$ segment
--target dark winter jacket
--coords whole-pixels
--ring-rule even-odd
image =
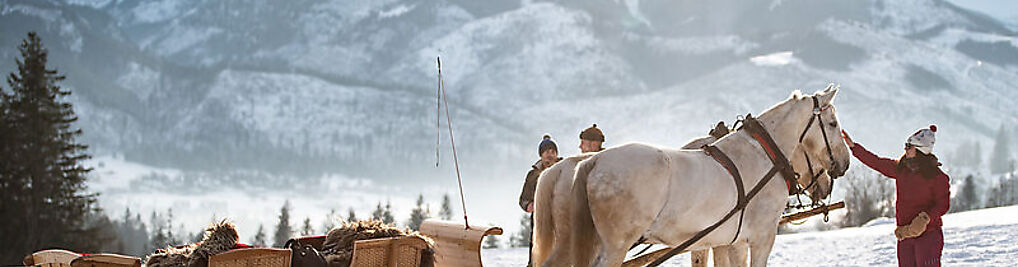
[[[540,175],[547,167],[539,159],[535,164],[533,164],[531,170],[527,173],[526,178],[521,194],[519,198],[519,204],[522,210],[526,211],[528,205],[532,203],[534,200],[536,189],[537,181]],[[558,158],[555,162],[559,161],[563,158]]]
[[[926,179],[918,172],[908,170],[898,171],[896,160],[879,157],[867,150],[861,144],[856,144],[852,149],[853,155],[863,163],[873,169],[890,178],[895,179],[897,200],[895,206],[897,226],[908,225],[920,212],[926,212],[930,217],[930,221],[926,228],[926,232],[939,229],[942,225],[941,217],[950,209],[950,192],[949,177],[939,169],[937,174],[934,178]]]

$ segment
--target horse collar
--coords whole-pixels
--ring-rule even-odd
[[[794,184],[798,183],[794,180],[796,176],[787,157],[783,153],[772,138],[767,131],[759,121],[751,115],[747,115],[743,122],[743,127],[751,137],[759,143],[775,166],[780,172],[784,178],[789,195],[797,194]]]

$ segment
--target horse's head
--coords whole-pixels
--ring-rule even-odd
[[[840,136],[841,129],[833,101],[839,89],[832,84],[824,90],[816,92],[811,96],[805,96],[799,101],[807,101],[812,108],[812,114],[807,117],[808,121],[799,136],[799,145],[805,153],[797,152],[803,157],[808,157],[808,163],[801,162],[797,164],[814,164],[813,168],[822,168],[822,170],[813,170],[814,174],[824,170],[827,181],[818,181],[811,177],[805,177],[810,172],[807,166],[796,167],[802,169],[806,173],[800,173],[800,179],[806,179],[805,184],[800,183],[804,186],[809,186],[810,195],[815,199],[826,197],[830,192],[831,179],[843,176],[848,167],[850,160],[850,153]],[[823,176],[815,179],[825,179]],[[800,157],[799,154],[792,157]]]
[[[817,157],[810,155],[807,158],[807,153],[802,145],[798,145],[788,158],[795,173],[798,174],[797,181],[800,187],[804,189],[808,195],[812,200],[817,201],[824,199],[831,193],[833,186],[833,180],[828,172],[820,162],[816,161]]]

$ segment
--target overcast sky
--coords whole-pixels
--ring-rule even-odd
[[[1018,1],[1010,0],[947,0],[959,6],[981,12],[997,18],[1006,22],[1013,26],[1018,26]]]

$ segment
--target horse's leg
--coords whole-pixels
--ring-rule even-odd
[[[709,251],[709,249],[702,250],[698,250],[690,252],[691,254],[691,266],[696,267],[707,267],[707,263]],[[715,255],[717,255],[717,251],[715,249]]]
[[[726,267],[731,265],[729,264],[732,250],[732,246],[719,246],[711,248],[714,253],[713,258],[715,267]]]
[[[774,230],[759,236],[749,243],[750,266],[755,267],[763,267],[767,265],[767,261],[775,240],[776,234],[776,227],[772,227]]]
[[[747,265],[747,258],[749,250],[749,246],[748,242],[739,242],[733,245],[732,245],[729,251],[729,262],[730,266],[743,267]]]
[[[573,259],[574,266],[585,267],[590,266],[597,248],[595,245],[600,243],[600,239],[597,235],[589,204],[587,190],[587,177],[589,173],[594,166],[595,166],[597,157],[580,162],[576,168],[575,179],[571,189],[570,194],[573,199],[571,212],[572,214],[571,218],[572,224],[567,231],[570,231],[570,240],[564,242],[569,242]]]
[[[612,267],[621,266],[625,259],[626,254],[628,250],[629,246],[611,246],[607,245],[602,242],[602,246],[600,252],[592,266],[597,267]]]

